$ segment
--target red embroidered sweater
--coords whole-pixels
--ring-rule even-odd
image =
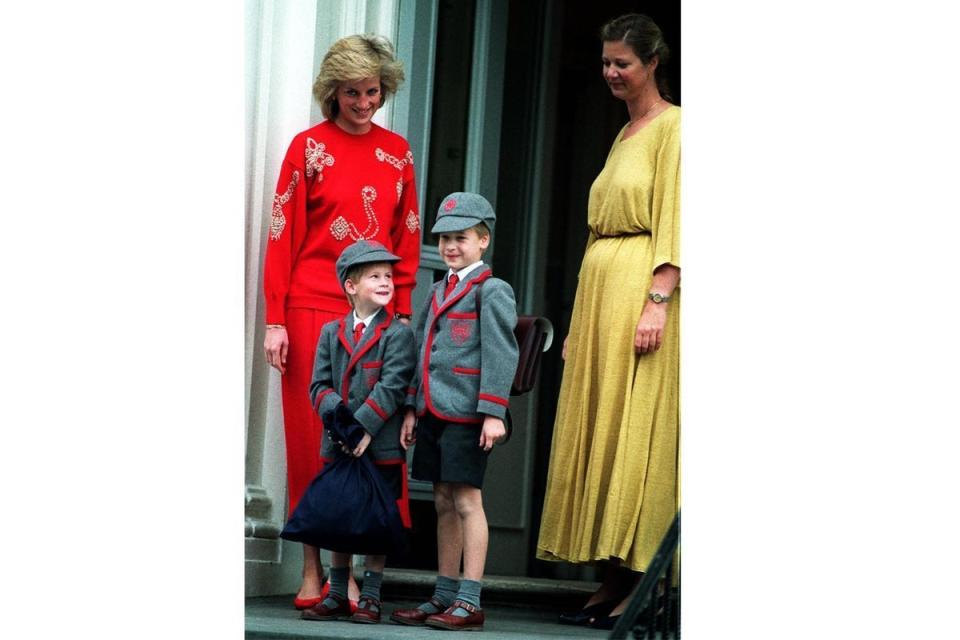
[[[266,302],[266,324],[285,324],[285,310],[296,306],[346,314],[350,307],[336,275],[335,261],[345,247],[359,239],[376,240],[402,259],[394,267],[395,311],[409,314],[420,250],[419,220],[412,155],[404,138],[374,124],[369,132],[359,135],[349,134],[328,120],[297,135],[291,143],[282,165],[273,204],[264,271],[264,287]]]

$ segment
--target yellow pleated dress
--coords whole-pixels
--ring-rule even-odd
[[[553,435],[545,499],[539,535],[537,558],[578,563],[618,558],[633,571],[645,571],[678,508],[679,373],[679,286],[669,303],[661,349],[651,354],[637,355],[634,349],[635,332],[656,267],[669,263],[679,268],[680,108],[672,105],[630,138],[622,140],[626,126],[617,136],[603,169],[591,187],[588,206],[590,236],[580,272]]]

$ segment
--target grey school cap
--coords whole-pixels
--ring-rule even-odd
[[[431,230],[435,234],[452,232],[465,230],[482,222],[493,232],[496,216],[490,203],[481,195],[468,192],[454,192],[445,197],[439,206],[436,221]]]
[[[387,251],[383,245],[374,241],[360,240],[350,245],[343,250],[336,262],[336,269],[339,281],[342,287],[347,277],[347,273],[352,267],[363,264],[376,263],[393,263],[398,262],[402,259]]]

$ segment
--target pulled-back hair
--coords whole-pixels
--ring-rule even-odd
[[[641,14],[626,14],[604,24],[600,31],[600,38],[602,42],[623,42],[630,46],[634,53],[644,65],[648,65],[655,58],[659,61],[655,73],[655,78],[659,92],[666,100],[672,100],[664,69],[664,65],[669,61],[670,51],[664,39],[660,28],[648,16]]]
[[[324,56],[319,73],[313,85],[313,95],[319,104],[325,118],[334,119],[340,110],[336,99],[336,92],[341,84],[380,75],[381,89],[381,106],[397,91],[404,78],[402,64],[395,58],[392,44],[387,38],[373,34],[359,34],[345,37],[335,42]]]

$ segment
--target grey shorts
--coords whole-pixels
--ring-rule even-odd
[[[413,457],[411,474],[414,479],[434,482],[463,483],[481,490],[489,453],[479,446],[482,424],[469,424],[449,423],[438,419],[429,413],[419,418],[416,429],[416,444]]]

